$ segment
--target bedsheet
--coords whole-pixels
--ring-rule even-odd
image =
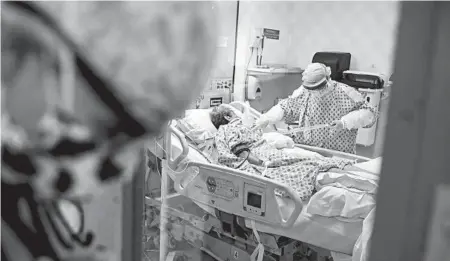
[[[218,162],[222,165],[250,173],[256,175],[261,175],[284,184],[292,189],[302,201],[308,200],[311,196],[315,188],[315,180],[318,173],[327,171],[334,168],[341,169],[353,163],[352,161],[343,159],[323,157],[317,158],[301,157],[297,157],[287,154],[264,140],[262,132],[252,130],[244,126],[241,119],[237,118],[231,121],[227,124],[221,126],[215,136],[215,142],[218,153]],[[250,164],[251,161],[236,155],[236,151],[241,151],[246,149],[250,150],[252,155],[258,159],[270,164],[265,168],[260,165]]]
[[[352,261],[369,261],[370,240],[372,235],[373,228],[375,216],[375,208],[373,208],[365,219],[364,219],[362,228],[362,232],[355,244],[352,255]]]
[[[375,204],[374,193],[363,190],[370,190],[369,184],[375,186],[378,180],[378,176],[360,172],[355,172],[353,177],[346,177],[342,173],[340,181],[345,184],[352,184],[355,188],[349,189],[338,186],[336,180],[330,181],[312,197],[303,209],[297,220],[292,227],[284,228],[279,226],[275,227],[267,224],[259,223],[256,224],[256,229],[261,232],[281,235],[336,252],[352,256],[354,254],[353,261],[362,261],[367,252],[367,248],[371,233],[372,228]],[[356,164],[356,166],[371,173],[377,173],[381,164],[381,157],[365,163]],[[292,212],[294,205],[289,203],[282,206],[282,211],[286,213]],[[332,189],[327,191],[328,195],[328,199],[323,199],[320,195],[320,190],[332,187]],[[319,181],[326,178],[328,173],[323,173],[318,176]],[[250,221],[246,221],[246,225],[250,228]],[[359,188],[362,192],[357,192]],[[362,195],[366,195],[359,198],[357,198]],[[354,182],[350,182],[353,178]],[[330,212],[326,212],[331,208]],[[367,182],[360,182],[363,180]],[[344,179],[347,183],[343,182]]]
[[[339,193],[339,189],[349,191],[343,193],[347,195],[338,199],[338,210],[340,210],[344,217],[340,216],[335,212],[324,212],[313,207],[324,203],[319,200],[319,196],[310,200],[303,209],[297,220],[291,228],[284,228],[261,223],[256,223],[256,229],[261,232],[285,236],[294,239],[336,252],[354,256],[353,261],[362,261],[367,252],[367,246],[370,238],[372,226],[373,213],[364,214],[375,203],[369,199],[365,198],[360,201],[357,200],[358,190],[352,191],[358,187],[361,191],[368,190],[368,194],[375,194],[378,181],[378,174],[381,167],[382,159],[378,158],[363,163],[355,164],[360,168],[369,171],[368,173],[357,171],[350,173],[357,177],[360,176],[360,180],[353,178],[352,182],[356,182],[355,188],[348,188],[352,183],[347,179],[352,178],[338,173],[328,172],[319,177],[317,186],[330,187],[334,187],[327,193],[335,194]],[[207,163],[208,161],[199,151],[190,150],[188,158],[192,161]],[[174,137],[172,140],[172,153],[174,157],[179,156],[182,150],[180,142]],[[285,212],[290,213],[294,206],[288,203],[280,208]],[[151,150],[158,147],[152,143],[149,147]],[[200,206],[205,210],[214,212],[206,206]],[[250,220],[246,220],[246,226],[251,228]],[[352,211],[352,205],[357,207],[358,210]],[[344,201],[348,198],[354,201]],[[369,188],[375,188],[372,192]],[[340,186],[347,186],[347,188],[339,187]]]
[[[307,211],[311,214],[329,217],[334,217],[350,219],[364,219],[375,206],[375,197],[378,186],[378,176],[373,175],[365,172],[362,169],[357,171],[345,170],[347,171],[333,170],[319,174],[316,179],[316,189],[318,190],[312,197],[310,202],[307,206]]]

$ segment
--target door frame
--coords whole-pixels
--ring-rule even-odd
[[[142,253],[143,216],[144,212],[145,180],[145,176],[147,169],[146,167],[145,156],[146,151],[144,147],[140,154],[140,164],[136,169],[131,181],[123,185],[122,204],[122,247],[120,251],[118,251],[123,261],[142,261],[143,251]]]
[[[450,160],[448,148],[450,147],[450,49],[450,2],[440,2],[429,1],[425,2],[401,2],[401,14],[398,32],[395,68],[396,80],[392,88],[392,97],[390,101],[381,175],[377,199],[377,211],[373,230],[370,255],[370,261],[383,261],[422,260],[425,250],[426,242],[436,185],[443,183],[450,183]]]

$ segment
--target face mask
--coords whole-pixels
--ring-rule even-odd
[[[326,82],[322,84],[321,85],[316,87],[311,87],[313,88],[309,87],[303,86],[305,89],[312,93],[317,92],[319,92],[327,88],[328,84],[328,82]]]

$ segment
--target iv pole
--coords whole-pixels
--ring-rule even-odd
[[[165,261],[168,253],[168,239],[169,241],[168,232],[166,231],[167,225],[167,204],[168,184],[169,184],[168,180],[168,176],[167,172],[168,170],[167,166],[162,168],[161,183],[161,199],[160,222],[160,244],[159,261]],[[169,151],[171,147],[171,138],[172,134],[169,129],[165,134],[163,147]],[[166,150],[164,155],[167,160],[162,162],[167,162],[171,156]]]

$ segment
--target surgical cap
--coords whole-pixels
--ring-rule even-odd
[[[318,63],[312,63],[307,66],[303,73],[302,82],[303,80],[303,86],[307,87],[308,88],[313,88],[317,87],[326,81],[327,79],[331,74],[330,68],[325,66],[324,64]]]

